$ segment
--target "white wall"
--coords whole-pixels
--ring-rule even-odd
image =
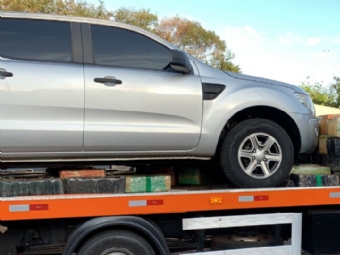
[[[329,107],[320,105],[315,105],[316,112],[316,116],[331,114],[340,114],[340,109],[338,108]]]

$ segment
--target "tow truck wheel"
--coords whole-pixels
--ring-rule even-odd
[[[223,142],[221,149],[221,165],[224,172],[229,180],[239,187],[274,187],[280,185],[288,176],[293,165],[294,155],[294,148],[290,138],[284,129],[274,122],[266,119],[249,119],[238,124],[228,133]]]
[[[154,251],[150,244],[141,236],[131,231],[125,230],[109,230],[98,234],[86,241],[76,254],[79,255],[142,255],[146,254],[151,255],[155,255]]]

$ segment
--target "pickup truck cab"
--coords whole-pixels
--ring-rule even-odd
[[[299,87],[271,80],[217,70],[194,58],[153,34],[135,27],[110,21],[52,15],[2,12],[0,20],[0,130],[1,164],[7,166],[23,163],[83,162],[186,159],[208,160],[215,156],[220,160],[221,167],[230,181],[241,187],[260,187],[277,186],[288,176],[295,156],[300,153],[310,153],[316,148],[318,137],[318,121],[311,98]]]

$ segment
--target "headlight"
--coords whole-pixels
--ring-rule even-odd
[[[299,101],[308,109],[312,112],[315,117],[315,108],[311,98],[309,95],[298,93],[294,93],[294,94]]]

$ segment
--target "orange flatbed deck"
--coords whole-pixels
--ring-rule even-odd
[[[302,206],[333,205],[340,204],[340,187],[312,187],[310,188],[277,188],[255,189],[220,189],[198,190],[173,190],[169,192],[152,193],[120,194],[93,194],[71,195],[52,195],[21,197],[15,197],[1,198],[0,203],[0,221],[67,218],[84,217],[114,216],[121,215],[135,215],[177,213],[241,209],[270,208]]]

